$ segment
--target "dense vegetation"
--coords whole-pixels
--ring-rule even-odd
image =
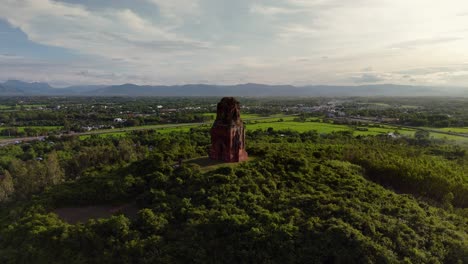
[[[207,129],[193,129],[188,133],[160,134],[154,131],[141,131],[119,138],[93,136],[84,140],[72,137],[53,138],[28,144],[7,146],[0,149],[0,165],[3,177],[0,181],[0,263],[245,263],[463,263],[468,262],[468,157],[464,148],[434,142],[422,137],[412,138],[354,137],[348,131],[321,135],[313,131],[302,133],[290,131],[262,130],[248,131],[248,151],[253,160],[234,166],[201,166],[190,160],[205,155],[210,143]],[[102,204],[118,204],[133,203],[139,210],[137,214],[120,214],[75,224],[65,222],[53,212],[56,208]],[[178,167],[177,160],[186,160]]]

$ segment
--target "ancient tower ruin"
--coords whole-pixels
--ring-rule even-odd
[[[245,134],[244,125],[240,117],[240,104],[234,97],[224,97],[217,105],[217,115],[211,130],[211,147],[209,155],[210,159],[228,162],[238,162],[248,160],[248,155],[245,149]]]

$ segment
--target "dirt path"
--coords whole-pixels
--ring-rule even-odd
[[[139,209],[138,209],[134,203],[126,203],[128,204],[116,205],[98,205],[82,207],[71,207],[59,208],[52,211],[57,214],[60,218],[69,223],[74,224],[80,222],[84,223],[90,219],[106,218],[116,214],[122,213],[128,217],[131,218],[135,217]]]

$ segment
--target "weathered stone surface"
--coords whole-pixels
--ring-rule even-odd
[[[232,97],[225,97],[217,104],[217,116],[215,121],[211,130],[211,143],[212,143],[209,155],[210,159],[228,162],[238,162],[248,160],[248,155],[245,149],[245,132],[243,123],[240,117],[240,105],[238,101]]]

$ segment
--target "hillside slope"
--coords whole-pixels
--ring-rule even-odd
[[[44,162],[52,168],[64,170],[67,181],[35,193],[35,198],[10,204],[0,211],[0,262],[7,263],[214,263],[463,263],[468,260],[468,221],[465,203],[468,180],[463,172],[467,161],[465,155],[453,160],[430,154],[430,147],[422,147],[399,141],[384,141],[376,138],[354,139],[345,134],[334,134],[322,139],[315,133],[270,132],[254,131],[248,134],[248,153],[256,158],[245,163],[207,170],[189,162],[180,167],[174,166],[178,157],[190,158],[203,155],[209,142],[207,131],[195,129],[188,133],[159,134],[155,132],[141,131],[120,139],[94,137],[83,141],[65,140],[56,144],[57,152],[50,152]],[[139,210],[136,215],[116,213],[111,217],[70,225],[51,212],[58,208],[105,204],[126,204],[135,203]],[[46,177],[51,173],[50,168],[40,175],[42,163],[38,161],[15,161],[9,168],[12,177]],[[433,184],[429,193],[418,193],[418,183]],[[437,168],[432,176],[424,173],[427,168]],[[25,189],[18,185],[18,195],[26,195]],[[384,156],[389,149],[400,156]],[[376,168],[381,168],[380,178],[375,178]],[[452,193],[439,199],[439,192]],[[406,188],[400,188],[400,183],[410,183]],[[370,175],[368,168],[374,168]]]

